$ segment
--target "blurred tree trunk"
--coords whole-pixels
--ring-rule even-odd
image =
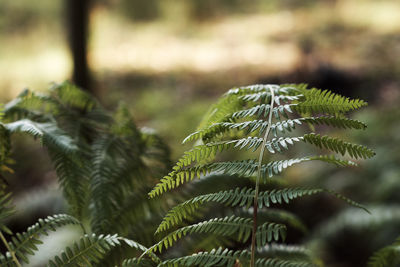
[[[87,50],[88,28],[89,22],[90,0],[65,0],[66,10],[66,22],[68,34],[69,47],[70,49],[73,61],[73,73],[72,78],[74,83],[80,87],[94,94],[95,93],[91,85],[91,80],[87,57]]]

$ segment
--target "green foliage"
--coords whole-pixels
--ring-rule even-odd
[[[144,259],[133,258],[131,259],[127,259],[123,261],[122,266],[123,267],[129,267],[133,266],[138,267],[152,267],[154,266],[154,262],[152,260]]]
[[[62,214],[58,215],[50,216],[44,219],[40,219],[37,223],[29,227],[26,232],[22,233],[17,233],[12,236],[12,241],[8,243],[9,248],[10,248],[9,252],[16,255],[20,260],[26,263],[30,263],[26,255],[30,254],[34,254],[38,249],[37,245],[42,243],[39,238],[42,235],[48,235],[48,231],[56,231],[56,229],[69,224],[75,225],[79,225],[81,223],[74,218],[68,215]],[[11,260],[11,256],[7,255],[0,255],[0,263],[6,265]]]
[[[124,243],[131,247],[139,250],[144,251],[146,248],[134,241],[114,235],[100,235],[93,234],[89,235],[85,235],[77,242],[76,242],[71,246],[66,248],[65,252],[62,253],[61,256],[57,256],[52,260],[49,261],[49,267],[74,266],[92,266],[96,263],[99,263],[102,258],[114,247],[121,246],[121,243]]]
[[[400,238],[396,238],[398,239],[392,244],[381,249],[374,253],[374,254],[370,259],[369,263],[368,264],[369,267],[393,267],[398,266],[399,263],[400,265]]]
[[[19,261],[28,262],[27,255],[34,254],[40,241],[39,236],[66,224],[79,224],[90,221],[90,235],[84,235],[81,240],[65,250],[60,256],[49,262],[49,266],[113,266],[121,263],[126,258],[136,255],[138,251],[146,251],[146,247],[127,238],[133,237],[141,243],[153,244],[155,238],[148,234],[156,229],[148,226],[161,219],[161,212],[167,205],[161,201],[147,201],[146,193],[149,189],[148,184],[164,173],[169,163],[169,149],[159,137],[151,130],[137,128],[126,107],[121,105],[115,114],[109,113],[91,96],[68,82],[53,85],[47,94],[36,93],[26,90],[15,99],[4,106],[4,114],[0,123],[0,134],[8,138],[1,139],[0,161],[3,172],[7,167],[11,143],[10,136],[18,133],[27,135],[39,140],[46,149],[56,171],[60,186],[68,203],[70,212],[74,217],[67,215],[57,215],[42,220],[28,229],[26,233],[11,235],[11,241],[6,246],[9,253],[2,257],[2,265],[19,266]],[[12,212],[10,205],[10,196],[1,190],[0,201],[0,231],[12,234],[3,222]],[[158,261],[156,255],[151,255],[152,260]]]
[[[208,221],[201,222],[196,224],[180,228],[164,237],[162,240],[149,249],[149,251],[155,251],[158,249],[161,253],[162,247],[168,248],[177,240],[189,234],[198,233],[206,233],[224,236],[236,236],[237,240],[243,242],[243,243],[247,241],[251,235],[252,228],[253,224],[251,219],[233,216],[222,218],[215,218]],[[259,227],[257,242],[260,246],[264,245],[268,242],[277,241],[280,239],[285,239],[286,233],[286,228],[284,225],[271,223],[265,223]]]
[[[11,197],[11,193],[9,193],[1,192],[0,197],[0,230],[6,233],[11,234],[12,234],[11,230],[7,227],[5,223],[7,218],[11,216],[14,212],[14,210],[11,203],[12,201]]]
[[[241,264],[241,266],[246,266],[249,264],[250,254],[246,251],[234,251],[222,248],[218,248],[213,250],[209,252],[202,252],[198,253],[188,256],[180,258],[169,260],[162,262],[159,266],[169,266],[173,267],[180,266],[230,266],[232,267]],[[311,262],[304,260],[297,260],[281,259],[275,258],[277,259],[258,259],[255,264],[255,266],[260,267],[271,267],[275,266],[290,267],[313,267],[318,266]]]
[[[251,188],[247,188],[240,188],[197,196],[173,207],[164,218],[162,223],[158,227],[157,232],[164,231],[175,225],[180,223],[185,219],[193,215],[204,203],[212,202],[221,204],[232,207],[244,207],[249,208],[254,202],[254,198],[255,190]],[[269,207],[273,204],[279,204],[288,203],[292,200],[306,196],[326,192],[330,193],[352,205],[363,208],[357,203],[337,193],[328,190],[322,189],[292,188],[287,188],[279,190],[263,191],[259,192],[258,203],[258,208]]]
[[[239,262],[248,262],[249,256],[248,251],[234,251],[221,248],[211,250],[210,252],[203,252],[197,253],[192,255],[165,261],[159,266],[166,266],[170,267],[181,266],[225,266],[229,267],[233,266]]]
[[[259,181],[266,184],[276,175],[293,165],[311,161],[320,161],[333,164],[340,167],[356,166],[356,163],[345,158],[339,158],[332,155],[288,156],[276,155],[290,150],[297,143],[301,142],[345,156],[355,159],[372,157],[375,153],[367,147],[351,143],[340,138],[326,135],[322,136],[314,131],[315,126],[322,125],[345,129],[365,129],[366,125],[362,122],[344,117],[347,112],[366,106],[364,100],[350,99],[331,92],[327,90],[307,89],[306,85],[254,85],[229,90],[210,110],[203,119],[197,131],[189,135],[183,142],[197,140],[196,145],[179,159],[170,173],[162,178],[148,195],[153,198],[178,187],[196,178],[203,179],[211,174],[232,175],[256,182],[255,188],[244,187],[199,195],[176,206],[168,212],[157,229],[157,233],[168,230],[172,227],[176,228],[147,251],[155,251],[171,247],[173,243],[187,235],[203,233],[232,237],[244,244],[252,237],[251,253],[247,250],[239,251],[219,249],[165,261],[160,265],[173,266],[233,266],[239,263],[247,266],[251,260],[251,266],[315,266],[312,259],[297,259],[263,258],[262,253],[258,253],[258,260],[249,255],[255,253],[255,245],[261,248],[273,241],[278,241],[285,238],[285,226],[274,221],[256,221],[259,208],[260,218],[284,218],[284,213],[275,212],[275,216],[268,216],[269,209],[261,210],[274,204],[288,203],[294,199],[323,192],[328,192],[352,205],[365,210],[361,205],[333,191],[322,189],[292,188],[275,189],[259,192]],[[255,219],[235,217],[216,218],[187,226],[179,226],[193,219],[204,205],[211,202],[225,205],[233,209],[248,210],[253,205],[252,213]],[[246,150],[257,152],[255,157],[241,160],[226,160],[218,161],[218,154],[231,150]],[[311,126],[302,136],[287,135],[303,124]],[[267,160],[263,160],[265,152],[268,152]],[[273,137],[269,138],[271,132]]]
[[[83,236],[48,263],[51,266],[240,266],[318,266],[313,256],[302,247],[276,244],[285,240],[287,229],[293,227],[305,232],[305,227],[296,215],[272,206],[287,204],[296,199],[326,192],[358,208],[366,210],[363,206],[331,190],[318,188],[290,187],[276,182],[281,188],[275,188],[272,178],[293,165],[313,161],[327,162],[340,167],[356,166],[355,162],[343,157],[367,159],[374,155],[373,151],[364,146],[351,143],[340,138],[316,133],[315,128],[321,125],[345,129],[365,129],[366,125],[362,122],[344,117],[345,113],[366,105],[363,101],[349,99],[325,90],[307,89],[305,85],[256,85],[229,90],[207,113],[197,131],[187,137],[184,142],[197,140],[196,145],[179,159],[170,173],[166,174],[169,163],[169,150],[160,138],[150,130],[137,128],[126,107],[120,106],[114,114],[109,113],[89,95],[67,82],[52,87],[48,94],[38,94],[27,90],[5,106],[0,131],[2,137],[0,155],[2,171],[9,171],[10,136],[17,133],[26,134],[40,140],[48,152],[72,215],[60,215],[41,220],[24,233],[12,235],[4,221],[12,212],[9,194],[2,190],[0,197],[0,230],[11,235],[11,241],[5,243],[8,253],[0,257],[2,266],[20,266],[20,262],[29,262],[27,255],[36,252],[41,235],[67,224],[79,224],[88,221],[89,235],[83,228]],[[233,176],[225,181],[231,188],[218,188],[219,184],[193,183],[193,189],[186,189],[175,195],[169,202],[154,198],[197,178],[203,181],[211,177],[223,180],[225,176]],[[197,251],[214,247],[220,248],[181,257],[175,251],[160,259],[154,254],[178,245],[178,239],[188,247],[182,250],[192,252],[190,244],[204,236],[209,236],[194,247]],[[306,155],[282,154],[300,143],[312,145],[341,155]],[[212,217],[196,223],[191,222],[207,212],[207,204],[225,205],[222,217]],[[219,155],[234,150],[252,152],[256,152],[254,157],[232,160]],[[182,197],[182,192],[191,198],[173,207],[163,219],[160,214],[165,212],[166,207]],[[168,232],[157,242],[150,232]],[[302,135],[297,133],[301,126],[309,126]],[[156,183],[156,177],[163,177],[150,192],[149,186]],[[150,226],[162,219],[157,229]],[[152,200],[148,200],[143,192],[148,192]],[[269,187],[260,189],[260,182]],[[252,252],[257,254],[255,261]]]

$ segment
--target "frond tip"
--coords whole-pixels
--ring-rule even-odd
[[[303,136],[304,142],[309,143],[315,145],[320,148],[324,148],[333,151],[342,155],[349,154],[353,158],[357,159],[358,158],[363,158],[365,159],[373,157],[375,154],[375,152],[368,148],[364,146],[345,142],[340,139],[327,136],[323,136],[314,133],[310,133]]]

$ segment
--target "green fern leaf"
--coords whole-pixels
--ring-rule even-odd
[[[26,133],[36,138],[40,138],[42,144],[48,147],[51,147],[66,154],[70,153],[74,153],[78,150],[77,146],[73,140],[63,131],[54,123],[41,123],[35,122],[27,119],[24,119],[3,125],[12,133]]]
[[[374,152],[364,146],[348,143],[336,138],[311,133],[296,137],[285,135],[301,124],[330,126],[345,129],[365,129],[365,123],[343,117],[344,113],[367,105],[363,101],[344,97],[326,90],[308,89],[306,85],[254,85],[231,89],[209,111],[197,131],[185,138],[183,142],[201,139],[202,143],[183,155],[168,175],[164,176],[148,195],[154,197],[179,186],[196,178],[202,178],[208,174],[231,175],[238,177],[256,178],[256,190],[246,188],[224,191],[198,196],[177,206],[170,211],[158,228],[157,232],[164,231],[180,223],[185,219],[195,217],[196,211],[206,203],[213,202],[232,207],[249,207],[255,202],[254,212],[259,208],[276,204],[287,203],[296,198],[323,192],[328,192],[356,207],[363,208],[361,205],[334,192],[322,189],[287,189],[259,192],[259,182],[267,182],[268,178],[278,174],[292,165],[316,160],[342,166],[356,166],[354,162],[324,155],[288,158],[281,160],[272,160],[262,163],[265,150],[272,154],[289,150],[291,146],[300,141],[324,148],[343,155],[347,154],[356,159],[373,157]],[[267,212],[260,212],[265,218],[273,218],[274,223],[268,223],[259,226],[253,233],[251,252],[251,265],[254,266],[254,254],[256,246],[265,248],[267,242],[285,237],[286,229],[280,222],[299,221],[292,215],[271,211],[269,217]],[[245,227],[246,222],[239,222],[234,226],[249,230],[243,234],[244,230],[225,227],[217,228],[213,223],[220,218],[197,224],[183,227],[169,234],[150,250],[167,248],[180,238],[193,231],[198,232],[205,228],[214,234],[224,229],[229,233],[242,233],[246,242],[250,235],[251,227]],[[166,261],[171,266],[191,265],[210,266],[239,264],[238,257],[225,256],[231,252],[220,249],[218,253],[214,251]],[[255,151],[260,147],[259,160],[251,159],[235,161],[211,162],[218,153],[230,149],[247,149]],[[268,257],[256,262],[262,266],[315,266],[310,259],[305,257],[294,261]],[[281,250],[288,251],[287,245]],[[312,117],[311,114],[320,114]],[[271,132],[275,137],[270,137]]]
[[[222,236],[237,236],[238,241],[244,242],[247,241],[250,236],[252,228],[252,220],[247,218],[243,218],[232,216],[228,217],[220,218],[215,218],[208,221],[201,222],[196,224],[183,227],[169,234],[165,237],[159,242],[150,248],[149,251],[157,251],[161,252],[164,247],[166,249],[171,246],[174,242],[188,234],[199,233],[210,233]]]
[[[66,81],[60,84],[54,83],[50,90],[50,92],[63,102],[63,104],[68,106],[74,108],[82,110],[90,110],[94,108],[97,104],[95,100],[90,94],[85,91],[80,89],[72,83]]]
[[[394,267],[398,266],[399,263],[400,265],[400,236],[394,243],[379,250],[372,255],[369,260],[368,265],[370,267]]]
[[[235,189],[197,196],[182,203],[172,208],[167,214],[157,229],[156,233],[166,230],[173,226],[178,224],[195,213],[203,204],[211,202],[222,204],[232,207],[250,207],[254,201],[254,189],[250,188],[237,188]],[[294,188],[284,188],[286,189],[259,192],[258,205],[260,209],[264,207],[269,207],[273,204],[281,204],[285,203],[287,204],[291,201],[298,198],[309,196],[325,192],[329,193],[351,205],[365,210],[369,211],[360,204],[349,199],[344,196],[333,191],[324,189]]]
[[[214,172],[230,175],[236,175],[246,177],[250,177],[257,171],[258,163],[254,160],[242,160],[244,161],[221,162],[199,165],[200,166],[191,167],[169,173],[169,174],[161,179],[160,183],[157,184],[149,194],[150,197],[154,197],[177,187],[182,184],[202,175],[206,175],[207,173]],[[304,162],[316,160],[334,164],[338,166],[356,166],[354,162],[338,159],[332,156],[311,156],[307,157],[286,160],[272,161],[261,166],[261,177],[265,182],[267,178],[280,173],[285,169],[295,164],[298,164]]]
[[[158,265],[152,261],[148,259],[144,259],[132,258],[133,259],[128,259],[124,260],[121,266],[124,267],[154,267]]]
[[[238,110],[244,104],[243,101],[235,96],[228,96],[224,98],[223,98],[217,103],[212,106],[201,122],[199,126],[199,129],[205,128],[215,123],[223,122],[225,119],[226,114],[230,114]]]
[[[80,241],[76,242],[71,246],[66,248],[64,252],[60,256],[56,256],[54,259],[49,261],[48,266],[52,267],[77,266],[95,266],[94,264],[98,263],[112,248],[117,247],[124,243],[133,248],[142,251],[146,251],[147,248],[134,241],[114,235],[100,235],[93,234],[89,235],[86,235],[81,238]],[[159,259],[153,254],[150,255],[155,258],[153,259],[159,261]]]
[[[297,112],[304,113],[321,113],[319,112],[330,114],[339,114],[343,113],[360,108],[367,105],[367,103],[361,100],[357,99],[350,99],[345,97],[338,94],[333,93],[328,90],[322,90],[313,88],[309,90],[307,89],[300,89],[304,96],[304,100],[299,102],[299,103],[295,108]]]
[[[345,129],[361,129],[363,130],[367,128],[366,124],[360,121],[347,118],[331,116],[322,116],[318,117],[314,117],[302,118],[298,119],[305,122],[316,125],[324,125]]]
[[[319,134],[311,133],[312,134],[307,134],[303,136],[303,141],[317,146],[317,147],[331,150],[342,155],[349,154],[353,158],[357,159],[358,158],[363,158],[365,159],[373,157],[376,153],[367,147],[346,142],[340,139],[327,136],[320,136]]]
[[[311,262],[298,260],[294,260],[276,259],[257,259],[255,263],[255,267],[278,267],[276,266],[283,267],[317,267],[319,266]]]
[[[365,123],[356,120],[345,118],[330,116],[322,116],[318,117],[309,117],[293,119],[289,119],[277,122],[271,125],[271,131],[276,138],[279,133],[291,132],[297,125],[302,125],[304,122],[315,125],[324,125],[346,129],[364,129],[367,127]],[[191,134],[183,140],[183,143],[199,139],[209,140],[230,131],[236,130],[238,131],[246,129],[246,134],[249,134],[255,131],[258,131],[258,135],[262,135],[265,131],[268,125],[267,121],[257,119],[243,122],[226,122],[216,123],[204,129],[202,129]]]
[[[49,148],[48,151],[58,177],[64,195],[69,205],[69,209],[74,216],[78,218],[82,218],[85,211],[88,200],[89,174],[89,164],[86,158],[82,157],[85,155],[75,154],[72,156],[67,155],[61,151],[55,150]]]
[[[17,267],[16,262],[15,264],[14,260],[10,254],[10,253],[5,254],[7,255],[0,255],[0,266],[5,267]]]
[[[56,256],[54,260],[50,260],[48,264],[50,267],[75,266],[93,266],[93,264],[98,263],[101,258],[113,247],[119,246],[121,241],[116,235],[101,235],[97,236],[94,234],[90,235],[86,235],[81,238],[79,242],[75,242],[73,246],[66,248],[64,252],[60,256]]]
[[[286,226],[282,224],[272,223],[265,223],[257,227],[256,236],[257,247],[261,247],[268,243],[272,241],[277,241],[280,239],[285,240],[286,236]]]
[[[228,96],[232,95],[239,96],[246,95],[254,93],[261,93],[263,92],[270,93],[270,89],[274,90],[275,94],[284,94],[289,95],[297,92],[300,90],[295,87],[291,85],[283,86],[281,86],[273,84],[255,84],[253,85],[245,86],[237,88],[233,88],[229,90],[224,95],[224,96]]]
[[[58,109],[58,105],[54,99],[46,95],[31,91],[26,89],[13,100],[9,102],[5,105],[5,120],[7,121],[18,120],[26,118],[49,118],[45,115],[41,112],[50,113],[57,113]]]
[[[253,149],[253,151],[257,150],[262,143],[262,138],[252,137],[248,137],[240,139],[224,141],[213,143],[208,143],[204,145],[195,146],[194,148],[190,150],[185,152],[183,156],[179,159],[174,167],[174,171],[178,171],[184,167],[188,166],[195,161],[200,162],[205,160],[209,160],[215,157],[215,155],[219,152],[233,148],[243,149],[244,148],[249,149]]]
[[[0,192],[0,231],[4,232],[11,235],[12,231],[6,226],[6,221],[15,211],[12,206],[12,204],[11,193],[6,193]]]
[[[290,101],[295,100],[299,97],[294,96],[292,92],[299,92],[298,88],[292,87],[282,87],[275,85],[254,85],[240,88],[236,88],[231,90],[217,103],[213,105],[200,124],[199,129],[205,128],[213,124],[225,121],[228,114],[232,114],[237,111],[239,111],[246,101],[253,101],[253,102],[261,100],[266,101],[270,96],[270,88],[272,88],[278,96],[275,101],[279,106],[281,101]]]
[[[169,267],[186,266],[198,266],[207,267],[216,266],[233,267],[237,262],[244,263],[248,263],[250,258],[248,251],[234,251],[221,248],[211,250],[210,252],[203,252],[197,253],[192,255],[179,258],[172,259],[164,261],[158,265],[160,267],[165,266]]]
[[[28,228],[26,232],[22,233],[18,233],[12,236],[11,240],[8,244],[12,252],[22,261],[26,263],[30,263],[26,255],[29,254],[34,254],[38,249],[37,245],[43,243],[39,240],[40,235],[47,235],[49,231],[56,231],[57,228],[70,224],[75,225],[80,225],[80,222],[74,218],[68,215],[62,214],[58,215],[50,216],[44,219],[40,219],[37,223]]]
[[[134,180],[138,183],[140,179],[146,178],[146,167],[140,157],[143,148],[139,140],[141,139],[140,133],[134,126],[131,121],[127,121],[122,126],[114,125],[114,132],[100,137],[93,142],[92,149],[90,184],[91,197],[90,202],[90,211],[92,215],[92,228],[95,233],[107,233],[109,229],[113,229],[113,225],[119,221],[111,221],[115,214],[119,212],[127,193],[134,190]]]
[[[306,261],[307,262],[313,262],[312,252],[308,249],[302,246],[296,245],[292,245],[280,244],[270,243],[272,244],[267,244],[261,248],[258,249],[259,257],[268,259],[269,258],[275,258],[287,260],[296,260],[302,262]]]
[[[226,236],[235,236],[239,242],[245,243],[250,237],[252,230],[252,220],[248,218],[243,218],[232,216],[228,217],[222,218],[215,218],[208,221],[201,222],[193,225],[183,227],[169,234],[156,244],[149,249],[149,252],[157,251],[161,252],[163,248],[167,249],[168,247],[172,246],[174,242],[188,234],[199,233],[212,233],[213,235]],[[257,242],[260,246],[272,241],[277,241],[280,239],[284,240],[286,236],[286,226],[279,224],[266,222],[257,228]]]

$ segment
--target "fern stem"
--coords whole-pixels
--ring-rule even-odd
[[[267,140],[271,128],[272,118],[272,113],[274,102],[274,93],[273,88],[269,87],[271,94],[271,101],[268,120],[268,124],[263,140],[260,153],[259,155],[258,168],[258,174],[257,172],[255,191],[253,209],[253,226],[252,235],[251,252],[251,256],[250,267],[254,267],[255,263],[256,240],[257,224],[258,203],[259,187],[259,182],[261,175],[262,160],[263,160],[264,153]]]
[[[2,232],[0,230],[0,237],[6,248],[10,254],[17,267],[21,267],[21,265],[16,257],[15,253],[10,247]]]

